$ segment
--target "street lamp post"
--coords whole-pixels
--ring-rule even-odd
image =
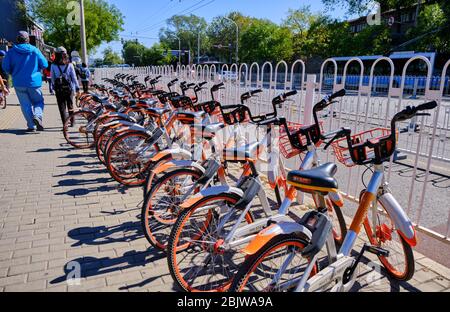
[[[238,65],[239,61],[239,27],[237,23],[233,20],[232,19],[225,16],[224,15],[224,19],[225,19],[233,23],[236,27],[236,62]]]
[[[88,64],[88,57],[87,50],[86,37],[85,24],[84,5],[84,1],[80,0],[80,33],[81,41],[82,55],[82,59],[85,64]]]

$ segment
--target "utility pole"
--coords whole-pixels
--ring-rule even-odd
[[[239,27],[237,23],[233,20],[232,19],[225,16],[224,15],[224,19],[225,19],[233,23],[236,27],[236,64],[240,63],[239,62]]]
[[[85,24],[84,5],[84,1],[80,0],[80,35],[81,41],[82,55],[82,59],[85,64],[88,64],[88,57],[87,50],[86,37]]]

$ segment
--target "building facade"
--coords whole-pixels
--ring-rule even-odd
[[[4,48],[10,42],[14,42],[18,31],[28,29],[26,15],[21,11],[19,7],[23,0],[0,0],[0,48]]]
[[[381,23],[390,26],[393,34],[398,36],[405,35],[407,31],[411,28],[416,26],[417,18],[419,13],[420,5],[424,5],[429,1],[421,1],[421,3],[407,7],[400,7],[399,9],[386,11],[381,13]],[[347,21],[349,22],[351,32],[355,33],[359,33],[367,27],[369,27],[366,16]]]

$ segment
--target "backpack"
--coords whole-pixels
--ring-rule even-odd
[[[87,69],[81,69],[80,72],[80,77],[82,80],[86,80],[87,78]]]
[[[63,72],[58,64],[57,66],[61,75],[57,78],[55,80],[54,87],[56,92],[61,93],[66,95],[70,95],[72,92],[72,87],[70,83],[66,77],[66,73],[68,69],[68,65],[66,65],[66,67]]]

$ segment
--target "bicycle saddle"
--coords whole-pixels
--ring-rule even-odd
[[[337,165],[332,163],[328,163],[318,167],[308,170],[299,171],[297,170],[289,172],[287,179],[288,184],[292,185],[297,188],[303,191],[307,192],[311,192],[311,191],[328,193],[329,192],[336,192],[338,188],[338,184],[334,176],[337,171]]]

